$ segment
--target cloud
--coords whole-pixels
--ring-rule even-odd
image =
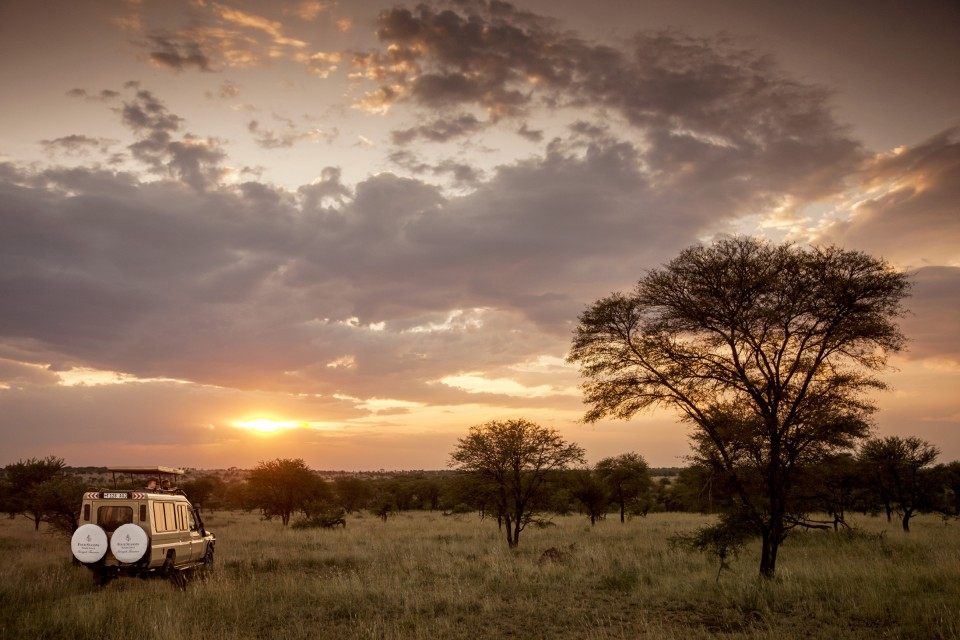
[[[492,119],[523,116],[535,108],[605,109],[622,119],[638,141],[642,139],[648,147],[644,160],[661,181],[702,179],[712,183],[718,179],[750,181],[753,191],[788,192],[804,200],[825,197],[842,189],[842,181],[865,156],[859,144],[834,120],[829,107],[829,91],[788,78],[767,58],[718,38],[694,38],[675,31],[636,34],[623,48],[593,43],[556,28],[548,21],[500,2],[495,5],[468,5],[460,10],[436,10],[423,4],[414,11],[399,7],[380,13],[377,34],[382,48],[354,55],[354,77],[377,85],[357,100],[357,107],[382,113],[396,103],[410,103],[443,113],[474,107],[483,108]],[[399,141],[414,134],[406,130]]]
[[[317,0],[303,0],[294,6],[284,9],[284,13],[292,14],[305,21],[313,21],[322,13],[329,11],[330,7],[330,3]]]
[[[387,158],[394,164],[416,175],[430,174],[436,176],[449,175],[455,187],[462,188],[472,187],[478,185],[485,174],[482,170],[470,165],[451,158],[444,159],[432,164],[424,161],[414,153],[406,149],[401,149],[391,153]]]
[[[960,129],[951,128],[913,147],[904,147],[874,157],[858,175],[859,183],[851,198],[853,202],[842,208],[849,217],[826,228],[820,235],[821,240],[859,247],[885,256],[900,263],[916,267],[933,264],[960,264],[960,246],[957,241],[960,236]]]
[[[302,48],[307,46],[306,42],[285,35],[282,23],[268,19],[264,17],[219,4],[213,3],[213,7],[224,21],[246,28],[255,30],[265,33],[275,45],[282,45],[297,48]]]
[[[913,287],[908,305],[912,313],[902,320],[903,327],[910,340],[906,354],[907,358],[949,361],[960,366],[960,329],[958,321],[958,310],[960,306],[960,267],[948,266],[922,267],[912,274]]]
[[[209,99],[217,99],[226,100],[238,97],[240,94],[240,86],[231,81],[223,81],[219,86],[216,92],[210,91],[205,91],[205,96]]]
[[[470,135],[484,128],[485,124],[472,114],[464,113],[452,117],[436,119],[426,124],[406,129],[392,131],[392,142],[397,145],[407,145],[419,138],[431,142],[447,142],[453,139]]]
[[[382,172],[345,185],[340,168],[321,166],[317,181],[289,190],[259,179],[256,168],[237,173],[243,181],[228,184],[224,142],[188,132],[187,123],[152,92],[131,86],[116,111],[134,138],[128,152],[147,169],[143,175],[86,167],[0,165],[0,357],[21,363],[3,375],[25,388],[25,376],[52,363],[223,388],[305,396],[369,398],[448,406],[482,401],[490,406],[579,410],[574,372],[549,367],[567,350],[571,329],[584,305],[610,292],[631,287],[641,273],[725,224],[765,211],[788,198],[800,204],[846,194],[850,181],[900,184],[900,175],[926,175],[926,190],[903,191],[899,203],[924,194],[949,193],[951,136],[899,154],[912,161],[901,168],[891,158],[871,160],[830,113],[828,92],[790,79],[763,57],[719,39],[693,39],[677,33],[640,34],[621,47],[601,46],[499,2],[472,11],[390,10],[378,19],[379,50],[356,55],[357,81],[375,84],[364,103],[371,111],[408,103],[423,119],[395,133],[390,159],[405,175]],[[283,59],[305,64],[315,55],[273,20],[208,3],[197,6],[197,21],[173,35],[196,44],[211,70]],[[936,300],[952,299],[954,272],[920,269],[917,276],[914,354],[922,358],[955,352],[956,332]],[[468,160],[417,155],[413,142],[457,140],[497,124],[538,144],[536,153],[480,170]],[[278,117],[250,121],[249,131],[262,148],[283,148],[315,136],[300,122]],[[552,140],[527,125],[538,109],[577,119]],[[328,418],[308,412],[303,420],[323,422]],[[459,191],[426,179],[450,180]],[[98,386],[98,398],[114,398]],[[323,56],[320,67],[338,62]]]
[[[282,118],[275,115],[274,118],[282,122],[283,126],[279,129],[264,128],[257,119],[249,121],[247,128],[249,132],[253,134],[256,144],[262,148],[267,149],[289,148],[302,141],[318,141],[323,140],[330,144],[339,136],[339,130],[335,128],[328,131],[324,131],[318,128],[313,128],[304,130],[297,127],[296,123],[287,118]]]
[[[154,26],[149,21],[154,19],[154,15],[145,13],[134,23],[124,24],[124,28],[139,33],[138,44],[147,51],[148,57],[154,64],[179,72],[192,68],[204,72],[221,71],[226,68],[246,68],[281,60],[291,60],[304,65],[308,71],[319,77],[327,77],[338,68],[341,53],[336,51],[311,51],[310,42],[289,36],[283,23],[263,15],[214,2],[200,2],[191,6],[189,22],[180,27]],[[295,15],[303,20],[312,20],[326,8],[322,3],[304,2],[294,7],[285,9],[284,13]]]
[[[203,51],[199,41],[176,35],[152,34],[147,37],[151,48],[149,52],[150,60],[158,65],[179,71],[192,67],[205,72],[213,71],[210,58]]]
[[[89,101],[108,102],[117,98],[120,94],[118,91],[107,89],[100,90],[99,92],[89,92],[85,89],[81,88],[74,88],[66,92],[67,97],[82,98]]]
[[[118,141],[105,138],[88,136],[81,134],[73,134],[52,139],[41,140],[40,144],[46,154],[52,157],[62,154],[69,156],[86,156],[93,152],[104,154],[109,153],[110,148]]]
[[[128,147],[133,157],[148,166],[153,173],[178,179],[196,189],[202,191],[218,183],[226,172],[221,163],[227,156],[216,139],[199,137],[188,133],[176,138],[182,127],[183,118],[169,111],[165,104],[149,91],[141,89],[136,92],[132,100],[125,101],[119,111],[124,124],[132,130],[139,139]]]
[[[524,122],[517,131],[517,134],[526,139],[532,142],[540,142],[543,138],[543,130],[534,130],[529,128],[528,123]]]

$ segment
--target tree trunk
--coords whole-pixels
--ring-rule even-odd
[[[42,519],[42,515],[38,513],[34,513],[33,520],[34,518],[35,531],[38,531]]]
[[[512,520],[509,515],[505,515],[503,518],[505,522],[506,536],[508,544],[508,547],[513,548],[517,545],[513,535]]]
[[[595,514],[591,513],[590,516],[591,526],[595,525],[596,519],[596,518]]]
[[[620,519],[621,523],[625,523],[625,502],[621,500],[620,503]]]
[[[289,522],[290,518],[290,513],[285,511],[281,515],[282,522],[283,526],[287,526]]]
[[[884,506],[885,506],[885,510],[888,523],[892,522],[892,508],[889,502],[886,502]]]
[[[777,554],[779,543],[774,536],[765,531],[762,536],[762,543],[760,569],[760,576],[771,580],[775,575]]]
[[[904,532],[909,533],[910,531],[909,522],[912,516],[912,510],[904,510],[902,521],[902,528]]]

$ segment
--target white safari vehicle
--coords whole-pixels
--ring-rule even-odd
[[[74,557],[91,569],[98,584],[104,584],[121,575],[134,575],[144,577],[151,574],[160,574],[179,580],[185,570],[213,565],[215,536],[205,529],[199,512],[182,492],[173,486],[176,477],[183,474],[183,470],[167,467],[107,467],[115,474],[130,474],[149,477],[143,490],[114,489],[85,493],[81,507],[79,528],[72,535],[71,546]]]

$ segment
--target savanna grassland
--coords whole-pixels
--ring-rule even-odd
[[[0,638],[141,639],[334,638],[701,638],[716,635],[732,638],[960,638],[960,523],[919,516],[910,535],[880,518],[861,517],[853,520],[864,535],[811,532],[794,534],[783,547],[776,581],[757,578],[757,545],[750,546],[718,579],[715,559],[671,548],[666,537],[700,526],[707,518],[690,514],[653,514],[621,524],[611,517],[591,528],[582,516],[554,517],[555,527],[526,530],[518,551],[510,551],[491,520],[424,512],[403,513],[384,522],[372,516],[352,516],[343,530],[290,530],[251,514],[220,512],[206,519],[218,537],[216,568],[207,579],[193,579],[182,592],[163,579],[120,579],[101,589],[94,586],[88,570],[71,564],[67,539],[34,531],[27,519],[0,520]],[[552,560],[541,558],[548,548],[558,549]]]

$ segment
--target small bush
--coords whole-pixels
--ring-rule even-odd
[[[730,556],[737,557],[747,541],[756,536],[754,532],[747,522],[732,517],[724,516],[717,524],[701,527],[688,534],[676,534],[667,538],[671,547],[696,551],[714,556],[718,559],[719,565],[716,578],[718,582],[722,571],[731,567],[727,561]]]
[[[316,513],[311,516],[300,519],[292,523],[292,528],[297,529],[324,528],[333,528],[338,526],[345,527],[346,523],[345,517],[346,513],[344,509],[341,508],[337,509],[330,509]]]

